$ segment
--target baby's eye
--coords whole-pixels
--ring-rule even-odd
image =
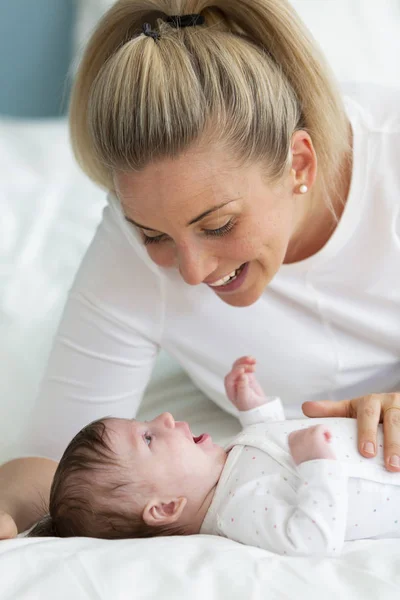
[[[153,436],[151,434],[147,433],[145,434],[144,435],[144,439],[148,446],[149,446],[152,440]]]

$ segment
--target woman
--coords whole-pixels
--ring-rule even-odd
[[[71,437],[86,423],[107,414],[131,418],[137,409],[160,347],[173,354],[197,385],[213,400],[229,411],[223,392],[223,376],[235,358],[245,353],[258,357],[260,382],[268,394],[282,397],[288,417],[305,415],[358,417],[359,451],[366,457],[375,455],[377,423],[384,420],[386,469],[400,472],[400,236],[399,207],[400,103],[393,92],[374,98],[366,88],[343,98],[313,41],[286,0],[171,0],[120,0],[105,16],[90,41],[75,84],[70,112],[72,140],[77,158],[87,175],[110,192],[103,220],[78,273],[65,310],[28,437],[27,454],[49,458],[20,458],[0,468],[1,537],[11,537],[41,516],[39,497],[47,498],[56,461]]]

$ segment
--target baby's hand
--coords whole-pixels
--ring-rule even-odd
[[[335,453],[330,446],[331,436],[331,432],[324,425],[318,425],[304,429],[293,431],[289,436],[288,440],[290,451],[296,465],[298,465],[304,462],[319,459],[336,459]]]
[[[238,359],[233,365],[232,369],[224,379],[226,393],[229,399],[236,408],[241,411],[246,411],[257,407],[266,403],[267,399],[254,374],[256,362],[254,358],[246,356]]]

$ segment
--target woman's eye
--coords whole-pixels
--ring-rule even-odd
[[[146,246],[155,243],[159,243],[165,240],[168,236],[164,235],[166,234],[161,234],[157,236],[151,237],[148,236],[143,232],[142,231],[144,239],[144,245]]]
[[[215,229],[203,229],[203,233],[208,237],[221,237],[227,234],[232,231],[236,224],[232,218],[223,226],[219,228]],[[163,242],[169,239],[166,234],[162,234],[152,237],[147,236],[142,230],[142,232],[144,239],[144,245],[146,246],[151,244],[155,244]]]
[[[153,436],[151,434],[147,433],[143,435],[144,439],[148,446],[150,446],[151,440],[152,442]]]
[[[235,223],[233,219],[230,219],[225,225],[219,228],[215,229],[205,229],[203,230],[206,235],[206,236],[211,237],[215,236],[216,237],[220,237],[225,235],[232,231],[235,226]]]

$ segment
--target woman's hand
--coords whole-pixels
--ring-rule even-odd
[[[256,363],[256,359],[248,356],[244,356],[236,360],[224,381],[226,393],[229,399],[236,408],[240,411],[246,411],[257,407],[266,403],[267,399],[254,374]]]
[[[335,401],[305,402],[302,407],[304,414],[309,417],[339,417],[356,418],[358,423],[358,445],[359,451],[365,458],[370,458],[376,455],[378,423],[383,422],[384,430],[384,447],[385,467],[392,472],[400,472],[400,393],[386,393],[382,394],[373,394],[351,400]]]
[[[18,534],[17,526],[13,518],[7,513],[1,510],[0,511],[0,540],[3,540],[15,538]]]

